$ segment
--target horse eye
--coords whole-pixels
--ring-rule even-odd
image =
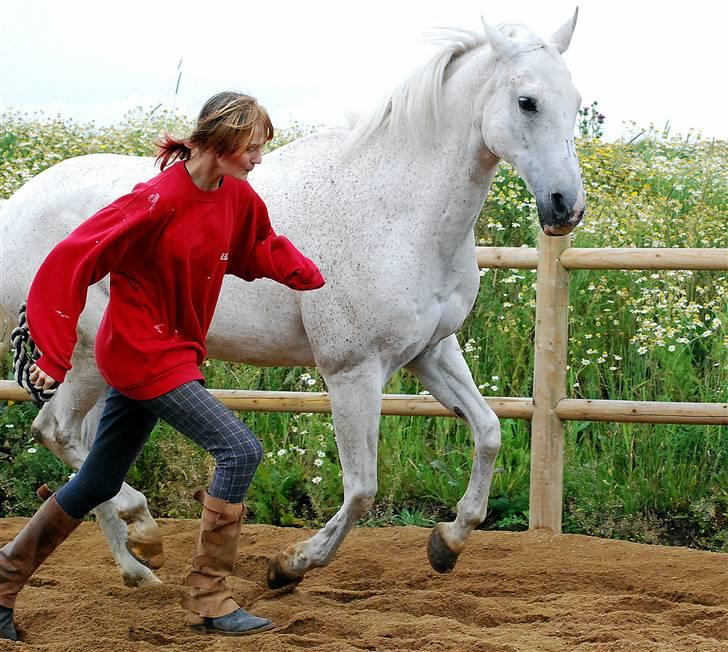
[[[528,112],[537,112],[537,106],[536,102],[533,98],[524,96],[520,96],[518,99],[519,106],[521,110]]]

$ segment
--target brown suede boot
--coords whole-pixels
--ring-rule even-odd
[[[36,513],[15,538],[0,550],[0,604],[4,609],[4,616],[8,615],[7,610],[14,609],[17,595],[35,571],[58,546],[76,529],[82,519],[73,518],[63,510],[53,495],[44,502]],[[13,628],[11,623],[2,629],[6,638],[11,638]],[[11,621],[13,615],[9,614]]]
[[[182,582],[186,586],[191,587],[191,593],[182,599],[182,606],[188,611],[187,622],[196,629],[230,635],[238,635],[262,631],[272,626],[271,621],[253,616],[242,610],[232,598],[232,594],[224,579],[232,573],[240,537],[241,527],[245,512],[244,505],[240,503],[234,504],[211,496],[200,489],[194,496],[203,504],[200,532],[197,544],[197,553],[192,560],[192,569]]]

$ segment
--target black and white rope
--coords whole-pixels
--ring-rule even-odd
[[[56,381],[50,389],[37,388],[30,380],[30,368],[41,355],[30,334],[26,316],[26,304],[22,304],[18,317],[18,326],[12,331],[11,338],[13,350],[13,367],[15,380],[23,389],[29,393],[40,407],[53,398],[60,384]]]

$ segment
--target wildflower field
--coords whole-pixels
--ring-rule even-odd
[[[578,271],[571,274],[568,392],[572,398],[728,402],[728,276],[722,272],[660,271]],[[654,543],[672,543],[728,552],[728,431],[725,427],[567,422],[564,531]],[[728,142],[702,140],[694,134],[675,138],[651,128],[631,142],[603,143],[587,111],[577,144],[588,202],[585,219],[574,235],[575,247],[728,247]],[[471,431],[458,419],[384,416],[381,421],[378,501],[364,524],[428,524],[450,517],[467,484],[472,456]],[[247,498],[251,521],[284,525],[320,525],[339,507],[343,493],[330,415],[245,413],[240,415],[261,439],[267,452]],[[483,269],[479,298],[460,335],[461,346],[482,393],[487,396],[532,396],[535,271]],[[10,112],[0,116],[0,197],[7,197],[29,178],[64,158],[94,152],[153,154],[152,142],[165,128],[175,133],[187,132],[189,121],[171,113],[138,110],[112,128]],[[155,516],[186,517],[196,515],[191,489],[206,483],[213,466],[205,454],[178,434],[160,424],[129,475],[129,483],[145,493]],[[0,516],[30,514],[36,506],[35,488],[44,481],[55,488],[72,472],[33,441],[29,426],[37,408],[28,403],[0,407]],[[519,420],[502,420],[503,443],[493,484],[486,528],[523,529],[527,528],[530,423]],[[538,226],[534,201],[512,169],[501,166],[475,230],[482,246],[536,246]],[[316,369],[264,369],[210,360],[204,368],[210,387],[325,391]],[[386,392],[415,394],[423,390],[414,378],[401,371],[389,381]],[[272,146],[279,146],[310,131],[296,125],[278,135]],[[3,374],[10,377],[7,358]]]

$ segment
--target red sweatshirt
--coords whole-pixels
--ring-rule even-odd
[[[41,355],[36,365],[60,383],[71,366],[71,356],[77,339],[76,326],[86,300],[87,288],[110,273],[110,299],[97,333],[95,351],[98,368],[107,383],[129,397],[140,400],[154,398],[192,380],[204,378],[198,368],[206,354],[204,343],[215,309],[224,275],[230,273],[249,281],[265,276],[297,290],[317,289],[325,283],[315,264],[299,252],[285,237],[274,234],[263,202],[247,182],[225,176],[221,187],[214,191],[203,191],[195,185],[181,160],[93,215],[56,246],[41,265],[33,281],[27,301],[28,327]]]

